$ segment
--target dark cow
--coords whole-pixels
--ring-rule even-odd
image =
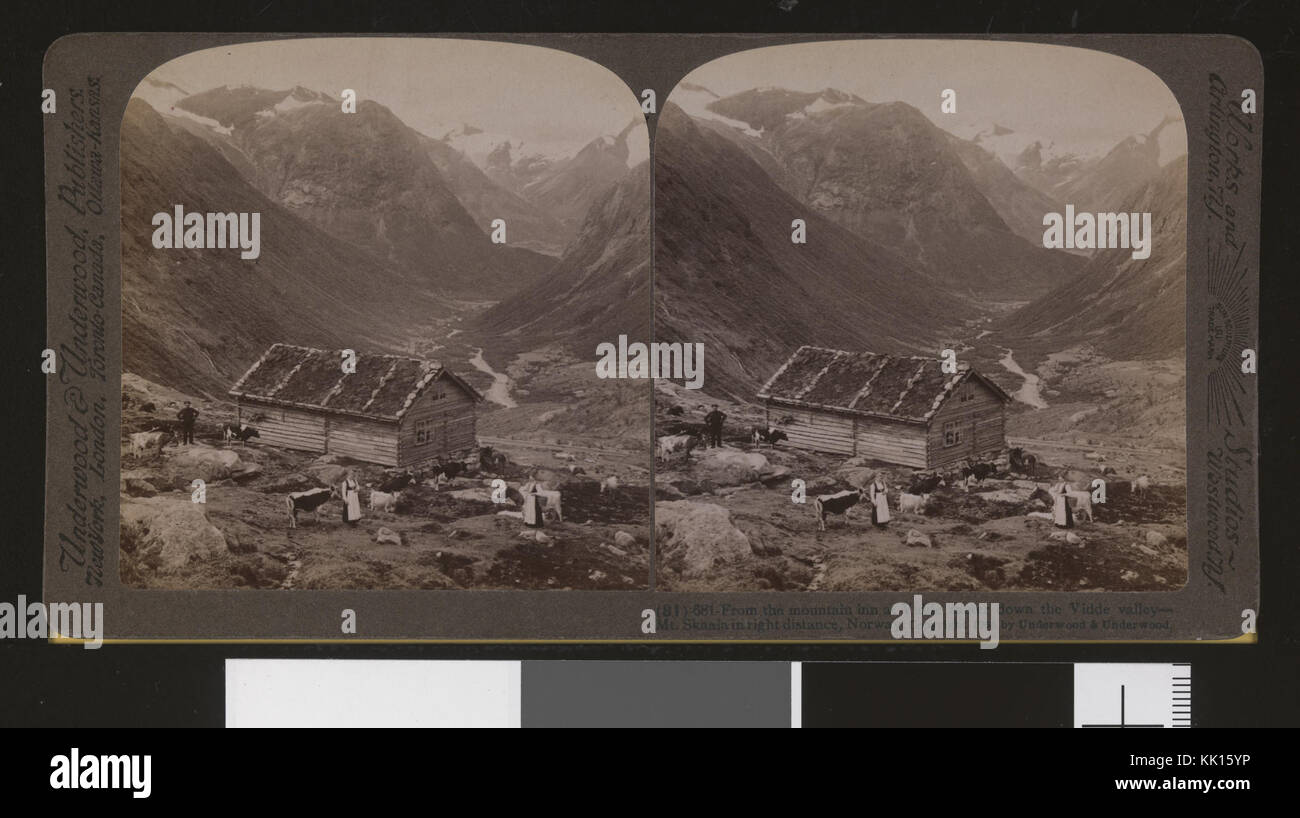
[[[976,462],[972,463],[968,460],[960,471],[962,480],[967,481],[973,477],[975,482],[979,483],[996,472],[996,466],[992,463]]]
[[[383,479],[379,482],[377,487],[380,492],[387,493],[394,493],[406,487],[416,480],[416,475],[409,467],[406,471],[394,474],[386,474]]]
[[[860,502],[862,495],[860,491],[843,491],[830,495],[817,495],[814,499],[814,509],[818,517],[818,531],[826,531],[826,514],[843,514],[847,525],[849,510]]]
[[[671,416],[682,416],[684,413],[684,409],[681,405],[676,405],[671,407],[667,410],[667,414]]]
[[[430,475],[436,476],[441,475],[448,479],[454,479],[466,471],[467,467],[463,462],[457,461],[435,465],[430,471]]]
[[[933,493],[939,486],[946,485],[942,475],[936,474],[925,476],[917,475],[913,476],[912,480],[907,490],[907,494],[918,495],[925,495]]]
[[[507,466],[508,460],[505,454],[496,452],[489,446],[483,446],[479,452],[479,463],[481,471],[498,474],[504,474]]]
[[[1014,472],[1026,475],[1032,478],[1036,476],[1036,472],[1038,461],[1035,455],[1025,451],[1022,448],[1016,447],[1009,450],[1009,469]]]
[[[318,488],[292,493],[286,496],[286,506],[290,519],[290,528],[297,528],[296,518],[299,511],[309,511],[316,515],[320,506],[332,498],[339,498],[338,488],[330,487],[328,488]]]
[[[260,438],[259,432],[254,428],[246,424],[241,424],[225,423],[222,428],[222,434],[225,442],[228,444],[234,439],[238,439],[242,445],[252,438]]]
[[[770,447],[774,447],[777,442],[788,440],[788,435],[783,431],[770,426],[766,428],[754,426],[751,432],[751,440],[756,446],[762,442],[766,442]]]
[[[140,411],[148,413],[152,413],[156,411],[156,405],[152,402],[144,402],[138,406]]]

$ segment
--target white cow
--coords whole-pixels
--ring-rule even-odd
[[[401,496],[401,492],[388,493],[376,490],[372,490],[370,494],[368,503],[371,510],[380,510],[393,512],[397,503]]]
[[[1133,493],[1138,496],[1143,496],[1146,492],[1150,490],[1152,484],[1150,476],[1142,475],[1137,478],[1133,483]]]
[[[685,457],[689,458],[690,453],[697,444],[696,436],[685,434],[661,437],[657,440],[657,456],[661,459],[667,460],[669,456],[678,452],[683,452]]]
[[[152,449],[156,448],[160,452],[165,445],[172,440],[171,432],[161,431],[138,432],[130,435],[131,453],[137,456],[142,456]]]
[[[899,497],[899,502],[898,511],[923,514],[930,498],[929,494],[918,495],[906,493],[902,493]]]

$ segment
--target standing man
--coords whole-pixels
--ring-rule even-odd
[[[177,416],[181,423],[182,439],[182,443],[187,444],[193,444],[194,428],[199,412],[191,406],[191,401],[184,401],[184,407],[179,411]]]
[[[723,424],[727,416],[720,411],[716,403],[712,405],[712,410],[705,416],[704,420],[708,434],[709,446],[717,448],[722,446],[722,436]]]

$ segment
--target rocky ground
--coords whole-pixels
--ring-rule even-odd
[[[475,589],[565,589],[608,590],[646,588],[649,574],[649,494],[647,470],[633,466],[628,457],[593,449],[571,452],[532,445],[502,446],[510,461],[503,475],[470,472],[439,491],[425,484],[408,488],[392,513],[364,508],[370,485],[383,479],[382,467],[248,443],[228,447],[217,439],[219,424],[231,418],[232,407],[218,402],[195,400],[202,417],[195,446],[169,446],[142,456],[133,455],[125,444],[130,432],[145,430],[174,417],[183,397],[127,377],[134,405],[124,412],[121,487],[121,574],[125,585],[144,588]],[[490,486],[500,476],[515,490],[529,475],[561,491],[564,522],[549,518],[541,529],[526,528],[514,502],[493,503]],[[339,483],[349,467],[362,485],[363,518],[355,527],[342,522],[340,500],[330,500],[316,514],[300,512],[297,529],[290,529],[285,494]],[[195,478],[205,482],[206,503],[191,502]],[[619,476],[619,488],[601,494],[600,479]],[[571,474],[567,467],[581,468],[586,474]]]
[[[1174,590],[1185,584],[1187,573],[1185,487],[1171,469],[1141,498],[1131,491],[1130,481],[1151,471],[1135,452],[1124,457],[1116,473],[1105,473],[1108,502],[1094,506],[1095,520],[1065,531],[1051,524],[1046,503],[1032,498],[1035,490],[1063,478],[1081,487],[1104,474],[1107,456],[1091,451],[1057,451],[1043,461],[1038,480],[1004,473],[971,488],[944,486],[933,494],[924,513],[896,512],[898,494],[909,482],[912,470],[859,458],[849,458],[748,444],[737,427],[721,449],[696,450],[688,459],[678,455],[658,466],[655,514],[659,589],[679,591],[801,590],[859,591],[880,590]],[[864,486],[878,472],[890,488],[892,522],[880,529],[871,524],[868,506],[855,508],[849,518],[829,517],[826,532],[818,532],[811,495]],[[809,501],[801,505],[792,501],[792,480],[805,480]],[[722,407],[732,417],[747,417],[743,407]]]

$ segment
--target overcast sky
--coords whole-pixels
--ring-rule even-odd
[[[299,85],[337,97],[343,88],[355,89],[359,99],[373,99],[389,108],[408,125],[435,138],[461,123],[543,145],[567,144],[579,148],[597,137],[619,133],[633,119],[642,117],[638,99],[622,80],[602,66],[566,52],[528,45],[436,38],[314,38],[235,45],[191,53],[161,66],[150,75],[153,79],[171,82],[191,93],[225,85],[249,85],[277,91]]]
[[[1106,151],[1125,136],[1152,131],[1166,116],[1183,117],[1172,93],[1154,73],[1124,58],[1091,50],[1053,45],[957,40],[857,40],[766,47],[723,57],[696,69],[685,79],[723,96],[758,87],[769,86],[805,91],[834,88],[856,94],[869,102],[903,101],[919,109],[940,127],[968,138],[976,128],[995,123],[1078,152]],[[1186,151],[1185,130],[1181,126],[1162,133],[1162,163]],[[940,114],[940,93],[949,87],[957,92],[957,114]]]

